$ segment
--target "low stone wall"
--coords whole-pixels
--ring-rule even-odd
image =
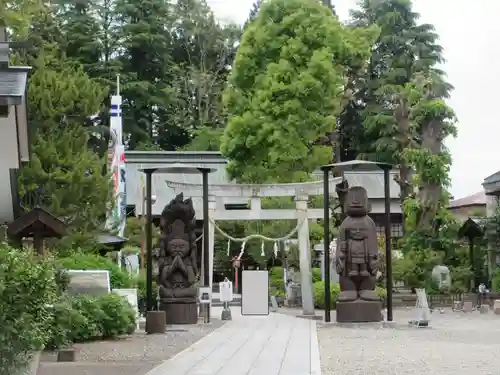
[[[431,308],[444,307],[452,307],[454,301],[469,301],[475,304],[478,302],[478,297],[477,293],[465,293],[467,294],[431,295],[427,295],[428,303]],[[417,300],[416,294],[407,294],[393,293],[393,307],[414,307]],[[500,293],[488,293],[483,300],[483,304],[493,305],[495,299],[500,299]]]

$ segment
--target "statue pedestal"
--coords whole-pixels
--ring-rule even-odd
[[[161,334],[165,333],[166,329],[166,322],[165,313],[162,311],[148,311],[146,314],[146,325],[145,330],[147,334]]]
[[[197,303],[195,302],[193,303],[160,303],[160,309],[166,313],[166,322],[168,325],[177,324],[197,324],[198,320],[198,312]]]
[[[375,322],[379,322],[383,320],[381,309],[381,301],[371,301],[358,300],[350,302],[336,302],[336,320],[340,323],[354,323]]]

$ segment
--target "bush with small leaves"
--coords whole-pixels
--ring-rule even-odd
[[[131,334],[134,332],[136,325],[136,319],[135,312],[128,302],[123,297],[113,293],[100,297],[97,301],[103,313],[102,318],[100,322],[101,330],[103,334],[103,338],[115,338],[122,335]]]
[[[325,307],[325,285],[324,281],[318,281],[314,283],[314,295],[315,307],[322,309]],[[340,291],[340,288],[338,284],[330,283],[330,307],[335,309],[336,303],[336,298]]]
[[[1,324],[0,331],[0,375],[9,375],[16,374],[28,363],[29,355],[43,349],[50,338],[50,328],[53,323],[53,314],[51,306],[57,299],[57,289],[54,264],[51,260],[44,260],[37,257],[30,252],[25,250],[21,251],[5,245],[0,245],[0,320]]]

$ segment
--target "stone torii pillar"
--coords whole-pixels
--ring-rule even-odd
[[[315,316],[313,288],[312,281],[310,244],[308,218],[308,195],[302,195],[295,198],[296,202],[297,219],[300,226],[298,232],[299,257],[300,261],[301,286],[302,302],[303,316]]]

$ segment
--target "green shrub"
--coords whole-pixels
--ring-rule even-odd
[[[75,253],[73,255],[59,259],[59,263],[63,268],[71,270],[108,270],[110,275],[110,280],[111,288],[129,288],[133,287],[133,280],[127,271],[123,270],[115,263],[109,259],[96,254]]]
[[[103,331],[101,322],[105,319],[105,315],[100,306],[98,299],[101,297],[96,297],[84,295],[80,295],[71,298],[72,304],[72,309],[76,310],[75,316],[77,314],[81,323],[77,325],[70,321],[71,327],[71,339],[75,342],[82,342],[95,340],[103,337]]]
[[[54,323],[50,333],[52,337],[47,347],[51,349],[63,348],[74,342],[85,342],[103,339],[113,339],[123,335],[134,333],[136,323],[135,312],[126,300],[122,297],[113,293],[97,297],[81,295],[74,297],[65,296],[57,303],[53,306],[54,316]]]
[[[322,275],[321,268],[312,268],[312,280],[313,284],[317,282],[322,280]]]
[[[376,286],[376,292],[377,296],[382,297],[380,298],[385,298],[387,295],[387,289],[385,288],[379,287],[381,286]]]
[[[325,297],[325,293],[324,289],[325,285],[324,281],[318,281],[314,283],[314,295],[315,307],[322,309],[325,307],[324,301]],[[330,293],[331,309],[335,308],[337,295],[340,293],[340,289],[338,284],[331,283],[330,288]]]
[[[285,296],[284,268],[282,267],[272,267],[269,273],[270,294],[273,295],[281,296]]]
[[[496,269],[498,270],[495,270],[493,275],[492,282],[492,290],[496,292],[500,291],[500,268]]]
[[[114,338],[126,334],[131,334],[134,332],[136,325],[136,319],[135,312],[128,302],[123,297],[113,293],[100,297],[97,301],[102,312],[102,318],[99,323],[103,338],[107,339],[110,338]]]
[[[54,315],[54,322],[51,331],[51,338],[47,346],[48,349],[53,350],[68,347],[72,342],[77,341],[82,331],[85,332],[85,328],[88,324],[88,319],[78,310],[74,308],[71,299],[65,296],[58,301],[53,307]]]
[[[50,307],[57,299],[57,289],[54,265],[52,261],[42,260],[26,250],[20,251],[5,245],[0,245],[0,320],[1,324],[0,333],[0,375],[15,374],[28,362],[27,354],[41,350],[46,345],[50,338],[50,331],[53,321],[53,314]]]

